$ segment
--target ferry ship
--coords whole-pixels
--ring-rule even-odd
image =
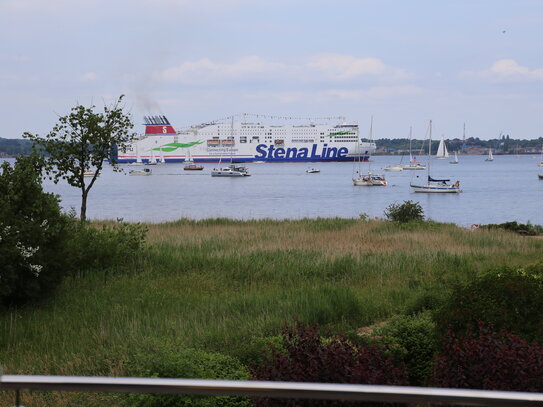
[[[165,116],[152,116],[144,117],[145,134],[121,150],[117,151],[117,159],[119,163],[147,163],[157,161],[168,163],[178,163],[191,159],[195,162],[217,162],[221,161],[246,162],[311,162],[367,160],[376,147],[374,142],[366,142],[360,137],[358,124],[347,123],[344,118],[335,118],[337,124],[315,124],[314,119],[308,124],[298,125],[273,125],[261,123],[260,119],[268,116],[256,115],[257,120],[250,120],[248,113],[176,131]],[[268,117],[272,119],[278,119],[277,115]]]

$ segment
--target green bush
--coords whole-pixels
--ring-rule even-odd
[[[151,342],[131,356],[127,364],[127,372],[130,376],[172,378],[201,379],[248,380],[249,376],[248,370],[237,359],[217,353],[210,353],[193,349],[186,349],[167,343]],[[126,404],[130,406],[143,407],[162,407],[195,406],[210,407],[214,406],[231,407],[249,407],[252,403],[247,399],[242,397],[175,395],[132,394],[125,397]]]
[[[418,202],[413,202],[407,199],[403,204],[399,204],[395,203],[389,205],[384,212],[385,217],[389,220],[392,221],[403,223],[414,221],[424,221],[424,215],[423,210],[421,206]]]
[[[82,223],[74,218],[71,227],[72,237],[68,245],[71,268],[76,271],[99,270],[106,270],[116,267],[125,267],[136,262],[140,259],[144,249],[145,237],[147,231],[145,227],[139,224],[130,224],[119,221],[113,224],[104,224],[99,228],[87,223]]]
[[[8,306],[21,304],[31,300],[38,300],[57,285],[60,280],[68,271],[66,244],[68,240],[68,218],[61,213],[58,196],[44,192],[41,185],[41,169],[43,164],[40,157],[34,155],[27,157],[19,157],[13,167],[7,162],[2,163],[0,178],[0,305]]]
[[[409,375],[410,385],[419,386],[425,385],[432,372],[433,357],[438,348],[435,332],[435,325],[430,312],[424,312],[417,315],[411,316],[398,316],[394,317],[384,326],[375,330],[374,335],[385,337],[388,342],[397,344],[405,350],[403,360],[407,367]]]
[[[543,275],[543,261],[529,266],[521,267],[504,267],[490,271],[466,283],[462,283],[455,286],[440,308],[436,310],[435,317],[439,334],[444,337],[449,329],[459,336],[470,327],[476,327],[480,321],[492,324],[497,330],[505,329],[528,340],[543,340]]]
[[[530,236],[540,235],[543,234],[543,226],[539,225],[533,225],[529,223],[525,224],[522,224],[515,221],[498,224],[493,224],[481,225],[478,227],[485,229],[500,229],[510,231],[517,233],[521,235]]]

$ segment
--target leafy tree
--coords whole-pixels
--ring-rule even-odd
[[[56,285],[67,271],[66,243],[69,237],[67,216],[62,215],[57,195],[43,192],[41,184],[42,158],[36,155],[25,157],[19,157],[14,167],[7,162],[2,163],[0,175],[0,305],[7,306],[21,304],[27,301],[39,299]]]
[[[120,170],[117,165],[115,149],[121,148],[134,139],[136,134],[131,132],[133,125],[129,114],[124,112],[121,102],[124,94],[111,107],[105,106],[103,112],[95,112],[95,106],[87,107],[80,105],[73,107],[70,114],[60,117],[57,123],[51,132],[43,137],[26,132],[23,136],[33,141],[35,150],[44,150],[48,155],[45,169],[55,183],[62,179],[66,180],[68,184],[81,190],[81,205],[80,218],[82,223],[86,220],[87,198],[90,190],[103,169],[104,162],[108,157],[115,171]],[[83,173],[92,168],[95,172],[92,178],[86,179]]]

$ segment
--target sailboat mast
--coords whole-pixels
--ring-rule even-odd
[[[429,125],[429,144],[428,163],[427,170],[428,178],[429,178],[430,169],[431,153],[432,134],[432,120],[430,120]]]
[[[409,139],[409,162],[411,163],[413,162],[412,151],[412,126],[410,126]]]
[[[233,148],[234,142],[233,144],[234,138],[234,114],[231,118],[231,130],[230,134],[231,138],[231,148],[230,157],[231,165],[233,162]]]
[[[371,116],[370,123],[370,127],[369,142],[372,143],[373,139],[372,133],[373,125],[373,116]],[[371,173],[371,157],[368,151],[368,172]]]

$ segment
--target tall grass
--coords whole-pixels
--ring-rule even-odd
[[[152,340],[162,340],[189,347],[229,354],[249,363],[257,358],[265,338],[276,335],[285,324],[294,322],[316,322],[344,331],[350,331],[385,319],[408,308],[429,293],[442,296],[453,283],[497,265],[530,263],[542,258],[543,239],[528,238],[501,231],[468,231],[453,225],[429,223],[406,226],[380,221],[366,222],[342,219],[324,219],[288,221],[238,221],[226,219],[191,221],[185,219],[175,222],[149,226],[148,249],[138,270],[120,274],[92,273],[67,279],[53,297],[39,305],[0,314],[0,362],[6,373],[78,375],[123,375],[125,362],[133,352]],[[44,404],[44,399],[37,397],[36,405]]]

